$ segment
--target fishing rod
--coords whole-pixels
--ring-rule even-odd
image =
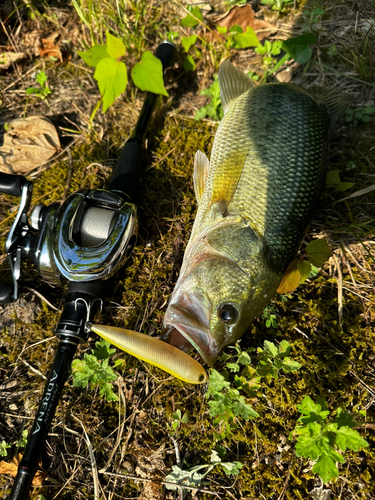
[[[55,333],[60,340],[36,415],[10,495],[9,500],[25,500],[28,495],[62,391],[78,344],[87,342],[90,332],[86,325],[92,320],[101,305],[105,283],[128,258],[134,246],[137,232],[137,210],[133,202],[145,155],[145,136],[159,95],[148,93],[146,97],[135,128],[125,145],[119,160],[108,182],[107,189],[83,189],[69,196],[63,204],[55,203],[49,206],[37,205],[32,212],[28,222],[27,212],[31,203],[32,183],[23,176],[0,173],[0,193],[21,198],[19,210],[6,241],[6,251],[14,283],[0,283],[0,303],[8,303],[18,299],[18,282],[21,272],[21,258],[30,260],[46,282],[55,285],[62,285],[67,279],[69,288]],[[162,42],[156,50],[155,55],[161,62],[164,70],[173,65],[177,58],[177,49],[171,42]]]

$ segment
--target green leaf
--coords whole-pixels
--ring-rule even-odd
[[[116,349],[111,349],[110,346],[111,344],[107,341],[105,339],[101,339],[101,340],[96,342],[95,344],[96,348],[92,350],[93,355],[98,359],[106,359],[116,352]]]
[[[23,448],[25,447],[27,443],[28,433],[28,429],[24,429],[22,433],[22,436],[20,440],[16,442],[16,446],[19,448]]]
[[[181,423],[187,423],[189,420],[189,411],[186,411],[182,417],[181,419]]]
[[[113,369],[109,366],[108,365],[109,360],[108,359],[104,359],[100,364],[99,362],[99,367],[95,372],[93,375],[92,380],[93,382],[98,383],[101,381],[106,382],[111,382],[117,379],[117,375],[114,373]]]
[[[92,48],[84,52],[77,51],[78,55],[83,59],[88,66],[96,68],[99,62],[103,59],[109,57],[107,50],[107,45],[94,45]]]
[[[273,358],[277,356],[278,352],[278,350],[274,343],[266,340],[264,342],[264,348],[265,352]]]
[[[345,452],[347,448],[357,452],[360,448],[369,447],[369,443],[364,439],[363,439],[357,431],[347,426],[341,426],[336,432],[336,437],[335,441],[337,445],[341,450]]]
[[[210,408],[209,413],[211,417],[219,416],[221,419],[226,413],[229,417],[232,413],[232,403],[228,396],[222,395],[216,397],[214,400],[209,400],[208,404]]]
[[[113,388],[112,384],[108,382],[101,381],[98,383],[99,387],[99,393],[101,397],[105,397],[108,402],[113,401],[118,401],[118,396],[113,392]]]
[[[246,352],[241,352],[241,353],[238,358],[238,363],[242,364],[246,366],[250,364],[251,364],[251,359],[248,353]]]
[[[221,461],[221,459],[217,451],[216,450],[212,450],[211,456],[210,458],[210,462],[216,464],[220,463]]]
[[[257,371],[259,375],[259,376],[264,377],[267,379],[273,378],[278,379],[278,371],[274,365],[267,363],[261,362],[257,367]]]
[[[220,463],[220,465],[223,469],[227,476],[228,475],[238,475],[243,466],[244,465],[240,462],[237,461],[233,463],[229,462],[224,462]]]
[[[283,41],[281,40],[277,40],[273,42],[272,45],[270,54],[273,56],[276,56],[280,54],[282,47]]]
[[[282,47],[297,63],[302,64],[306,63],[311,57],[312,53],[311,49],[308,46],[316,43],[316,36],[310,32],[305,34],[287,40],[283,42]]]
[[[226,366],[226,368],[233,372],[239,372],[240,370],[239,364],[237,363],[228,363]]]
[[[189,37],[183,37],[181,38],[181,42],[185,52],[187,53],[189,50],[191,46],[195,44],[197,40],[197,36],[195,35],[193,35]]]
[[[229,30],[228,34],[229,33],[233,35],[233,36],[237,34],[241,34],[243,33],[243,29],[238,25],[233,25]]]
[[[309,415],[313,413],[320,416],[324,419],[328,416],[329,412],[326,409],[322,410],[322,405],[314,402],[309,396],[305,396],[305,397],[300,404],[297,404],[297,408],[299,412],[305,415]]]
[[[193,71],[196,69],[196,65],[193,57],[191,56],[187,56],[183,61],[183,66],[186,72],[187,71]],[[203,118],[205,115],[202,117]],[[202,118],[197,118],[200,119]]]
[[[173,32],[167,32],[167,37],[168,41],[174,42],[173,41],[178,38],[179,38],[180,34],[176,31],[171,31]]]
[[[94,77],[98,82],[100,92],[103,98],[103,113],[113,104],[115,99],[125,90],[127,83],[127,72],[125,64],[123,62],[119,62],[112,58],[103,58],[98,64],[95,72]]]
[[[326,183],[329,187],[330,186],[337,184],[341,182],[339,171],[337,168],[336,170],[332,170],[327,172],[326,179]]]
[[[282,364],[282,368],[285,373],[288,373],[293,372],[299,370],[302,366],[301,364],[296,361],[295,361],[288,357],[287,357],[283,359]]]
[[[296,429],[300,435],[297,442],[295,447],[295,451],[297,456],[302,456],[316,461],[322,450],[322,441],[328,441],[328,438],[321,437],[321,432],[322,426],[316,422],[311,422],[307,424],[307,427],[301,428],[296,428]]]
[[[281,358],[282,357],[289,355],[291,349],[291,344],[287,341],[285,339],[281,341],[278,347],[278,352]]]
[[[315,277],[319,274],[320,269],[317,267],[311,264],[311,270],[309,274],[308,278],[311,279]]]
[[[309,260],[314,266],[318,267],[322,267],[323,265],[328,259],[332,254],[330,247],[325,239],[318,239],[310,242],[306,247],[305,251],[308,256]]]
[[[244,378],[246,377],[236,375],[235,378],[235,382],[238,389],[245,392],[248,396],[253,397],[256,395],[256,391],[261,388],[261,377],[259,376],[254,376],[249,379]]]
[[[320,456],[317,462],[313,467],[312,471],[320,476],[323,482],[325,483],[329,482],[332,478],[338,477],[338,472],[339,472],[334,459],[330,455],[325,454]]]
[[[251,47],[255,47],[260,45],[260,43],[254,31],[251,27],[247,27],[246,32],[244,33],[237,33],[233,38],[234,45],[232,46],[236,49],[241,49]]]
[[[259,414],[253,409],[251,405],[246,403],[244,398],[242,395],[238,400],[233,403],[233,411],[235,416],[242,416],[247,422],[250,418],[254,418],[259,417]]]
[[[297,262],[297,268],[300,274],[301,278],[301,282],[304,282],[308,277],[311,271],[311,263],[308,261],[299,259]]]
[[[219,34],[223,34],[227,33],[227,27],[217,26],[217,30]]]
[[[37,73],[36,77],[36,81],[43,87],[47,80],[47,76],[44,71],[41,71]]]
[[[25,93],[28,94],[39,94],[41,91],[41,89],[33,87],[29,87],[31,88],[26,89]]]
[[[194,116],[194,120],[198,121],[204,118],[209,114],[208,107],[209,106],[205,106],[196,111],[196,112]]]
[[[109,33],[110,32],[106,32],[107,40],[107,51],[109,56],[117,60],[118,59],[125,55],[126,51],[125,46],[121,39],[117,38]]]
[[[343,192],[353,187],[354,185],[354,183],[352,182],[341,182],[335,185],[335,191],[338,192]]]
[[[203,21],[203,16],[199,8],[189,5],[187,8],[189,14],[181,20],[181,25],[185,27],[194,27],[198,25],[199,21]]]
[[[181,418],[181,410],[178,409],[175,413],[172,414],[172,418],[175,420],[180,420]]]
[[[221,362],[224,362],[231,358],[232,356],[225,353],[224,353],[217,359]]]
[[[120,358],[121,359],[117,359],[114,361],[114,365],[113,365],[115,369],[120,369],[120,370],[125,368],[126,364],[125,360]]]
[[[99,366],[95,356],[85,354],[84,360],[75,359],[72,363],[73,379],[73,387],[79,387],[86,388],[89,383],[94,372]]]
[[[4,439],[1,443],[0,441],[0,456],[2,457],[6,457],[8,455],[7,448],[10,448],[11,446],[12,445],[8,445]]]
[[[148,91],[157,94],[161,94],[168,97],[168,94],[164,86],[163,79],[163,70],[161,61],[153,55],[150,51],[143,52],[143,54],[140,62],[135,65],[132,72],[132,79],[135,85],[144,91]]]
[[[356,426],[356,423],[355,423],[351,414],[344,410],[342,410],[339,406],[336,413],[336,417],[334,421],[339,427],[342,426],[347,426],[351,428]]]
[[[208,389],[205,395],[206,399],[218,393],[224,389],[228,389],[230,386],[230,382],[226,381],[223,375],[222,375],[217,371],[213,368],[209,376],[209,384]]]
[[[260,44],[253,50],[257,53],[261,55],[265,55],[267,52],[266,47]]]

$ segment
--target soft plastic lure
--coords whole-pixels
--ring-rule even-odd
[[[201,384],[208,381],[208,376],[201,364],[184,352],[156,338],[148,336],[138,332],[120,328],[102,325],[92,324],[89,329],[94,332],[117,347],[126,352],[169,373],[175,377],[186,382],[194,384]]]

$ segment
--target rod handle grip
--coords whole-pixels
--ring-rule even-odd
[[[27,500],[32,483],[33,478],[36,471],[30,471],[27,469],[21,469],[19,468],[8,500]]]

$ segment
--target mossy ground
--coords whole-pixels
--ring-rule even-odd
[[[222,498],[289,500],[308,498],[308,492],[320,484],[308,460],[297,458],[288,436],[299,416],[295,406],[306,396],[325,398],[331,411],[340,406],[350,412],[367,411],[366,424],[360,431],[371,447],[359,452],[346,452],[339,478],[329,484],[334,499],[370,499],[375,497],[374,408],[375,390],[374,193],[340,202],[348,193],[338,193],[328,187],[304,241],[325,236],[335,254],[317,276],[299,287],[285,302],[278,297],[273,301],[279,328],[266,328],[264,319],[258,318],[241,341],[241,348],[261,346],[265,340],[287,340],[293,345],[293,358],[303,365],[300,371],[263,384],[259,396],[251,401],[260,418],[248,422],[238,421],[228,436],[221,440],[215,431],[204,396],[205,388],[188,386],[156,369],[120,352],[114,356],[126,358],[126,367],[120,371],[115,389],[120,401],[108,403],[94,390],[73,388],[71,378],[67,383],[52,426],[42,464],[49,472],[43,487],[33,490],[32,498],[63,499],[94,498],[92,471],[87,442],[82,435],[82,422],[95,455],[101,498],[178,498],[178,492],[165,491],[159,484],[177,460],[170,429],[173,412],[189,410],[190,418],[176,438],[185,467],[209,463],[212,449],[220,443],[226,454],[225,461],[241,461],[245,466],[234,480],[217,469],[207,475],[205,489]],[[131,259],[115,276],[100,319],[102,323],[135,329],[151,335],[157,334],[178,274],[196,211],[192,179],[194,153],[199,149],[209,156],[216,123],[193,121],[191,110],[202,105],[202,98],[196,97],[217,68],[206,58],[192,76],[176,72],[169,76],[169,100],[159,107],[148,135],[148,151],[138,197],[139,237]],[[29,102],[28,114],[62,114],[73,120],[83,132],[73,146],[67,132],[62,140],[68,151],[35,176],[33,199],[48,204],[62,200],[82,187],[103,187],[136,120],[143,99],[133,88],[104,115],[97,114],[92,132],[87,132],[87,122],[98,94],[91,76],[82,70],[74,48],[73,61],[63,68],[40,59],[54,87],[50,102]],[[53,310],[30,289],[36,290],[60,310],[66,290],[45,285],[33,268],[24,266],[20,301],[3,308],[0,367],[0,439],[12,444],[9,457],[16,453],[15,443],[32,420],[43,389],[43,378],[52,363],[58,340],[52,336],[60,314]],[[356,31],[350,5],[321,1],[325,12],[315,28],[321,37],[308,70],[298,69],[295,76],[306,86],[321,85],[338,89],[359,104],[373,104],[374,79],[356,71],[356,66],[366,55],[362,42],[365,31],[358,29],[366,21],[371,3],[362,6]],[[343,181],[356,183],[351,193],[374,183],[374,120],[354,127],[340,120],[336,127],[330,155],[329,169],[339,169]],[[69,16],[78,23],[68,3],[47,9],[48,18],[25,22],[28,29],[38,24],[48,32],[55,26],[50,19],[65,19],[64,29],[70,32]],[[155,24],[144,28],[151,45],[176,23],[176,11],[167,14],[163,2],[163,18],[155,10]],[[26,106],[21,90],[32,84],[27,79],[18,86],[20,97],[3,91],[4,119],[17,118]],[[266,9],[263,13],[270,20],[298,35],[302,24],[301,7],[283,16]],[[258,61],[252,50],[230,55],[243,67]],[[1,214],[12,217],[15,208],[14,199],[2,197]],[[12,484],[9,476],[1,475],[0,482],[4,499]],[[11,218],[0,225],[2,249],[11,222]],[[76,353],[81,357],[95,345],[94,337]],[[341,76],[322,69],[321,62],[341,72]],[[326,55],[332,43],[339,48],[337,55]],[[197,492],[195,498],[216,498],[210,493]],[[9,75],[2,80],[3,89],[15,78]],[[142,49],[132,42],[132,58]],[[57,93],[67,97],[59,109]],[[74,42],[84,38],[82,27]],[[365,78],[363,85],[349,78]],[[73,118],[74,105],[82,110]],[[217,10],[224,9],[222,4],[212,3]],[[135,479],[155,479],[155,484]],[[331,15],[340,7],[341,17]],[[303,8],[312,10],[313,5],[307,2]],[[214,367],[219,371],[225,367],[217,363]],[[366,58],[369,69],[374,62]],[[0,262],[6,270],[5,256]],[[349,43],[352,52],[344,52]],[[340,325],[339,306],[343,311]],[[350,160],[356,168],[346,166]]]

